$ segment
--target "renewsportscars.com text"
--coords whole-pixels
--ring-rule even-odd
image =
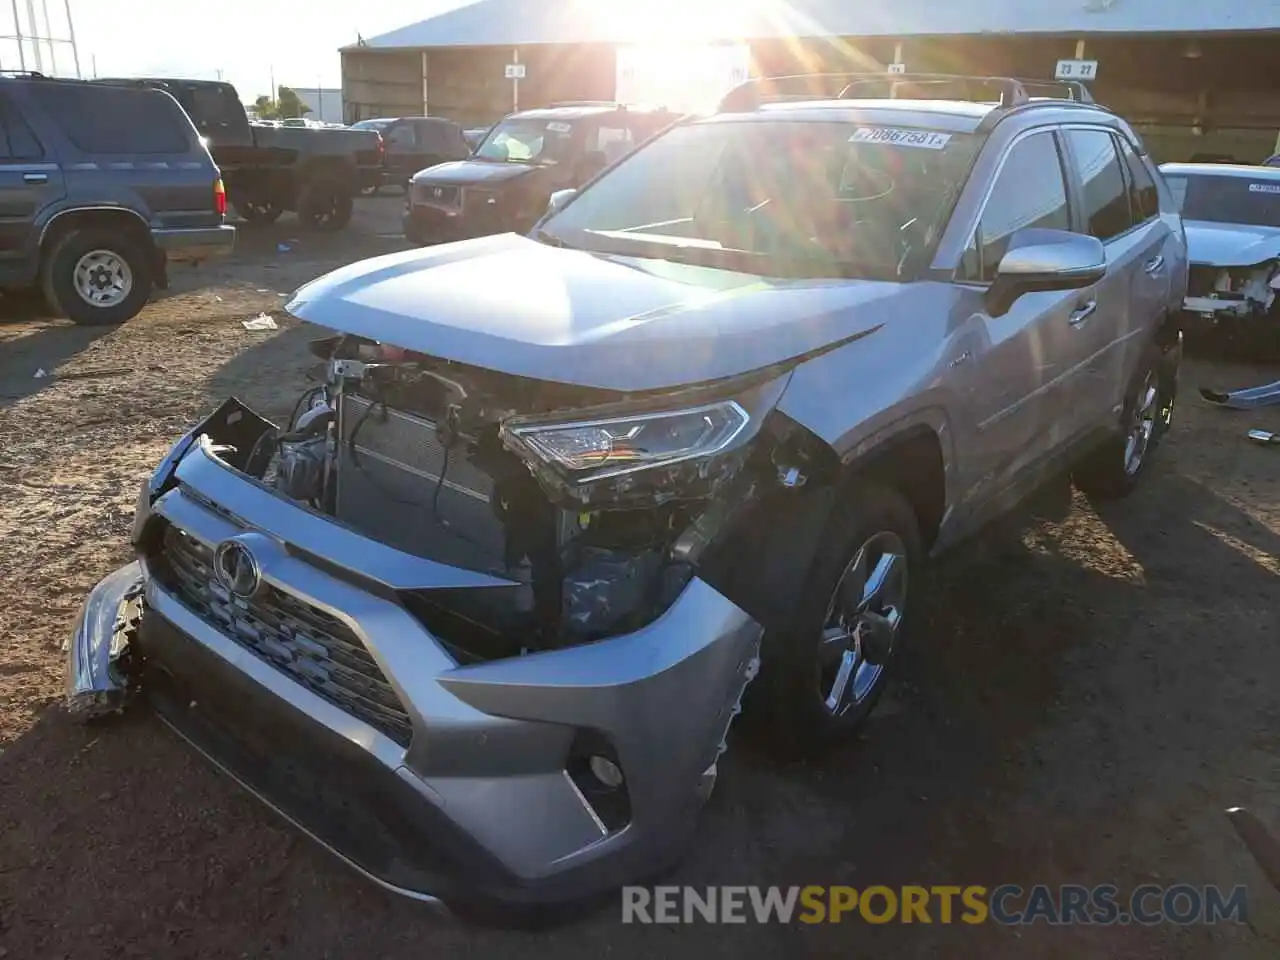
[[[1213,886],[1171,885],[1142,885],[1124,894],[1116,885],[1017,886],[948,885],[856,888],[848,886],[760,887],[756,886],[688,887],[625,887],[622,891],[622,919],[624,923],[673,924],[707,923],[814,924],[849,922],[1027,925],[1042,922],[1049,925],[1206,924],[1247,922],[1247,889],[1241,885],[1227,890]]]

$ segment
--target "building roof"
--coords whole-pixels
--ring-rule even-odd
[[[593,43],[702,42],[835,36],[876,37],[1005,34],[1075,35],[1096,34],[1197,34],[1254,31],[1280,31],[1280,0],[1096,0],[970,0],[946,4],[931,0],[895,0],[890,4],[861,0],[479,0],[429,19],[365,40],[365,47],[379,49]]]

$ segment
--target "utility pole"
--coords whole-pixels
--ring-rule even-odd
[[[20,71],[26,72],[26,67],[25,46],[22,33],[21,24],[21,20],[19,16],[17,0],[12,0],[12,7],[18,51]]]
[[[74,24],[71,11],[70,0],[65,0],[65,6],[69,37],[77,80],[82,77],[77,45],[75,35]],[[94,74],[96,79],[96,67]]]

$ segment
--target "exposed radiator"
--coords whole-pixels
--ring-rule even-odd
[[[498,572],[504,568],[505,533],[502,522],[490,503],[494,492],[493,479],[470,463],[464,442],[446,452],[431,421],[349,393],[342,396],[339,407],[340,438],[336,511],[338,519],[362,532],[407,552],[474,569]]]

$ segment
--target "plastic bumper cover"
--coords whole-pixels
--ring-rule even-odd
[[[199,617],[147,575],[147,612],[137,637],[144,685],[164,720],[250,790],[359,870],[395,891],[421,898],[526,905],[573,902],[652,875],[679,859],[688,842],[725,734],[758,661],[759,625],[703,581],[694,579],[665,615],[636,633],[587,645],[463,667],[397,602],[355,577],[307,563],[301,556],[336,557],[375,578],[394,573],[417,589],[458,588],[478,575],[403,555],[404,564],[387,565],[390,550],[287,503],[249,482],[197,445],[178,466],[178,487],[156,500],[151,522],[169,522],[209,545],[238,537],[254,551],[265,582],[337,617],[356,631],[390,682],[412,720],[413,739],[404,747],[324,699]],[[624,823],[607,822],[568,769],[572,752],[584,738],[605,747],[622,772],[629,809]],[[100,650],[102,617],[77,632],[83,651]]]
[[[77,716],[91,718],[119,712],[123,708],[127,692],[127,681],[118,668],[120,658],[125,655],[134,624],[133,615],[141,613],[142,572],[136,561],[116,571],[93,588],[82,606],[63,649],[67,656],[65,685],[67,711]]]

